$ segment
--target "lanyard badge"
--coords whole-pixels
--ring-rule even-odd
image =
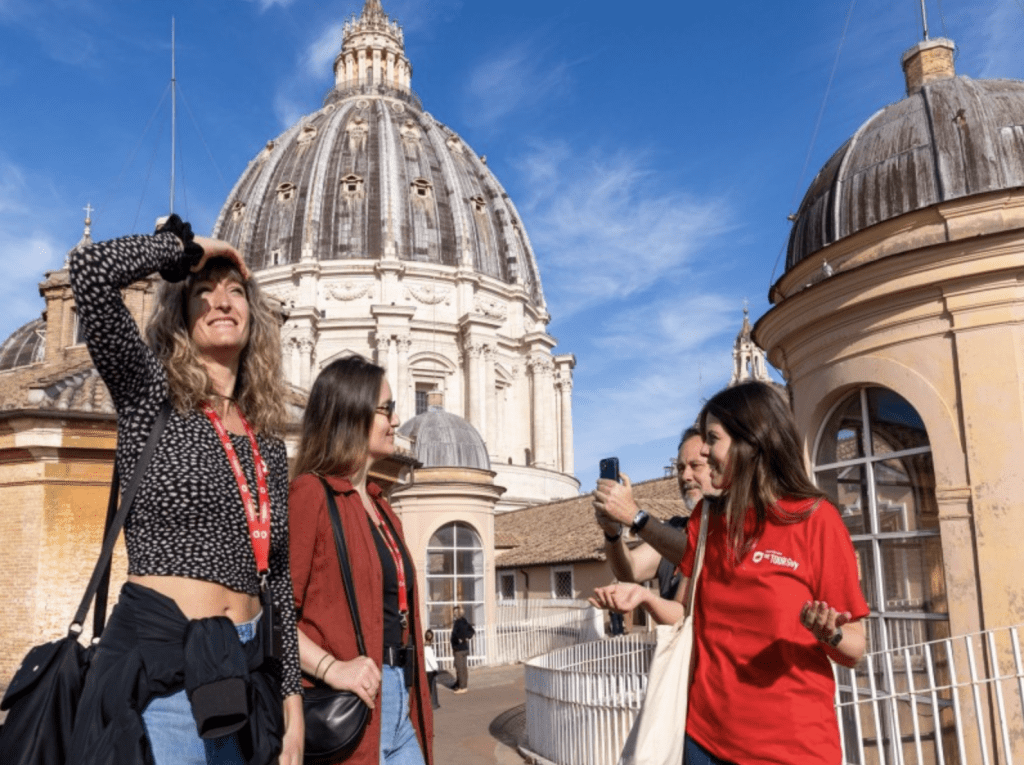
[[[268,587],[271,516],[266,463],[262,460],[254,430],[239,410],[238,414],[250,442],[253,455],[257,487],[257,496],[255,501],[228,433],[220,417],[209,403],[204,403],[202,409],[217,433],[239,488],[239,492],[246,515],[250,540],[260,581],[260,597],[262,612],[260,623],[262,644],[266,655],[270,657],[282,655],[281,643],[282,637],[270,591]]]

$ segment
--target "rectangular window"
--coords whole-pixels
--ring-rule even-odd
[[[559,599],[573,599],[575,594],[573,583],[573,571],[572,567],[552,568],[552,597]]]
[[[499,573],[499,598],[504,601],[515,600],[516,596],[516,582],[514,573]]]

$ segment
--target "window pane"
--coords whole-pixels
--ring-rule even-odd
[[[516,592],[515,585],[515,575],[509,574],[502,574],[500,577],[500,595],[502,599],[509,600],[515,599]]]
[[[428,560],[427,567],[427,575],[454,574],[454,556],[452,551],[428,551],[427,556]]]
[[[467,525],[458,522],[457,527],[457,545],[461,548],[481,548],[482,545],[479,537],[473,529]]]
[[[458,577],[457,581],[458,601],[472,601],[483,599],[482,584],[482,579],[474,577]]]
[[[451,616],[451,606],[447,604],[432,604],[428,606],[429,616],[429,627],[436,629],[445,629],[450,628],[452,623]]]
[[[456,569],[456,573],[461,574],[482,574],[483,570],[483,550],[460,550],[457,552]]]
[[[861,589],[869,607],[873,611],[878,610],[879,601],[876,584],[876,571],[872,543],[868,541],[861,541],[853,543],[857,560]]]
[[[554,574],[554,596],[557,598],[572,598],[574,594],[572,580],[572,571],[556,571]]]
[[[862,419],[859,394],[854,394],[847,399],[836,411],[825,427],[821,436],[815,463],[819,465],[829,464],[863,457]]]
[[[864,467],[859,465],[819,471],[815,475],[817,484],[829,497],[834,498],[846,526],[851,535],[855,535],[871,533],[866,510],[868,506]]]
[[[430,540],[429,547],[450,547],[454,546],[454,524],[447,524],[436,531]]]
[[[881,454],[929,445],[927,434],[922,420],[912,406],[904,399],[893,391],[881,388],[869,388],[867,392],[869,415],[872,432],[872,447],[875,454]]]
[[[939,536],[904,540],[881,540],[880,545],[885,566],[884,576],[886,601],[885,608],[886,612],[948,613],[942,566],[941,544]]]
[[[434,602],[443,601],[451,601],[453,597],[453,579],[446,577],[438,579],[428,578],[429,597],[430,601]]]

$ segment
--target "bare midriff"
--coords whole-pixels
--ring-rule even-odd
[[[236,591],[217,583],[184,577],[171,576],[129,575],[128,581],[151,589],[173,599],[187,619],[196,619],[223,616],[238,624],[250,621],[259,614],[261,607],[258,597]]]

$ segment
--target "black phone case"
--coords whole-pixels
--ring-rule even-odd
[[[610,457],[601,460],[599,464],[599,478],[619,481],[619,465],[618,458],[614,457]]]

